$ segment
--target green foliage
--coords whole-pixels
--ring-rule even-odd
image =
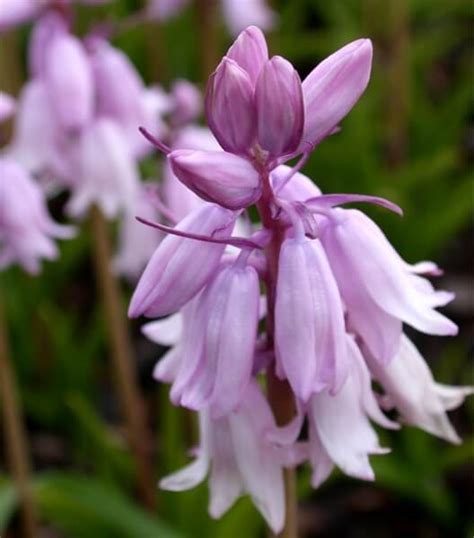
[[[46,475],[38,479],[35,484],[35,495],[42,517],[67,532],[71,538],[82,538],[86,536],[93,538],[148,538],[152,537],[173,538],[183,538],[181,534],[173,530],[158,519],[150,516],[119,490],[96,479],[79,474],[57,472]]]

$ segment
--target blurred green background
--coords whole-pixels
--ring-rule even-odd
[[[473,3],[467,0],[272,0],[273,7],[279,14],[279,25],[269,36],[272,52],[289,58],[304,77],[321,59],[352,39],[368,35],[375,43],[373,78],[363,98],[343,123],[341,133],[328,139],[319,147],[304,170],[325,192],[359,192],[387,197],[405,208],[403,220],[375,209],[370,212],[408,262],[431,258],[447,270],[439,285],[457,291],[458,299],[445,310],[461,327],[457,339],[441,339],[416,335],[416,341],[440,382],[452,384],[472,384],[472,236],[474,136],[473,75]],[[157,514],[146,513],[134,496],[133,464],[120,427],[120,413],[111,383],[101,310],[98,305],[90,255],[90,232],[86,224],[75,240],[62,242],[60,261],[46,264],[40,277],[33,278],[14,268],[1,274],[12,351],[24,406],[34,465],[34,492],[41,516],[43,537],[138,538],[219,538],[267,536],[267,531],[248,499],[242,499],[220,522],[208,518],[206,485],[185,493],[157,492]],[[374,484],[358,482],[337,473],[318,491],[310,490],[308,468],[299,471],[301,537],[466,537],[474,535],[473,494],[473,400],[451,416],[465,444],[453,447],[411,427],[395,433],[381,432],[384,446],[392,447],[391,455],[371,458],[378,478]],[[203,85],[198,8],[193,4],[175,19],[160,25],[147,23],[123,32],[115,41],[132,59],[148,82],[161,82],[167,89],[174,78],[184,77]],[[137,350],[139,379],[155,437],[154,452],[156,479],[189,462],[188,450],[194,441],[194,428],[185,412],[168,404],[167,387],[154,384],[150,373],[161,351],[141,337],[138,323],[133,322],[134,343]],[[0,89],[15,91],[25,75],[25,56],[29,27],[24,27],[0,36]],[[17,497],[3,465],[0,477],[0,535],[17,537]],[[123,18],[141,7],[138,1],[118,0],[103,8],[79,8],[78,30],[84,32],[94,19]],[[224,53],[232,40],[221,20],[217,23],[215,60]],[[59,215],[64,199],[52,200],[51,209]],[[132,289],[124,282],[124,309]],[[144,168],[155,169],[150,161]]]

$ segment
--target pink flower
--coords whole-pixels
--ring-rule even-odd
[[[373,375],[385,390],[386,395],[383,399],[384,408],[390,409],[395,406],[400,413],[402,421],[420,428],[432,434],[456,444],[462,442],[448,419],[446,412],[459,407],[467,396],[474,393],[474,387],[464,387],[450,386],[436,383],[425,361],[411,341],[403,334],[398,353],[388,365],[381,365],[370,353],[366,353],[366,359]]]
[[[350,372],[346,382],[338,394],[332,395],[327,390],[312,396],[308,409],[310,450],[310,458],[313,469],[312,482],[313,487],[318,487],[330,474],[335,463],[346,474],[366,480],[374,480],[374,475],[368,459],[369,454],[383,454],[388,451],[380,447],[376,434],[370,423],[369,418],[386,428],[397,428],[398,426],[383,415],[378,406],[371,388],[370,376],[359,349],[351,336],[347,335],[344,340],[349,358]]]
[[[18,263],[27,271],[35,274],[39,272],[41,259],[54,260],[58,255],[58,250],[53,238],[71,238],[74,230],[70,227],[59,225],[52,220],[48,213],[46,202],[39,187],[25,169],[15,162],[7,158],[0,158],[0,268],[6,267],[14,263]]]
[[[75,217],[82,217],[92,204],[97,204],[108,218],[112,218],[134,206],[138,193],[139,181],[137,165],[131,155],[122,131],[118,125],[110,120],[104,118],[95,121],[83,132],[80,140],[79,157],[78,181],[68,205],[68,212]]]
[[[168,156],[168,160],[175,175],[180,181],[206,201],[217,203],[222,206],[234,210],[249,206],[260,197],[262,187],[258,173],[252,165],[246,160],[230,153],[219,151],[215,152],[183,149],[172,151]]]
[[[143,126],[155,132],[164,132],[163,126],[160,122],[160,114],[167,111],[170,106],[169,98],[158,89],[147,89],[144,84],[138,72],[125,54],[102,39],[94,38],[87,41],[90,52],[90,58],[96,91],[96,114],[116,121],[123,128],[131,148],[132,154],[139,157],[149,151],[150,147],[138,131],[138,126]]]
[[[277,358],[285,375],[298,398],[307,401],[314,392],[318,392],[327,387],[335,392],[341,389],[347,375],[346,347],[344,341],[345,328],[342,302],[324,251],[318,240],[312,241],[305,238],[296,237],[284,240],[280,252],[275,311],[275,341]]]
[[[276,157],[294,152],[299,146],[303,132],[304,121],[303,96],[300,77],[291,64],[283,58],[276,56],[265,63],[257,80],[255,90],[255,99],[258,116],[258,139],[260,147]]]
[[[363,194],[323,194],[301,171],[315,145],[334,132],[365,89],[370,75],[372,47],[367,38],[350,43],[316,67],[302,84],[293,66],[281,57],[270,58],[262,31],[250,26],[238,37],[208,82],[206,113],[210,128],[223,149],[211,147],[180,149],[175,139],[171,148],[145,131],[147,138],[164,153],[181,184],[206,200],[173,228],[157,223],[147,223],[170,234],[154,254],[137,287],[130,306],[130,315],[171,316],[146,325],[142,331],[155,342],[172,346],[155,368],[154,378],[171,384],[170,401],[201,412],[201,444],[194,463],[160,482],[163,488],[178,491],[194,486],[210,474],[210,514],[218,518],[243,491],[248,492],[273,531],[280,532],[284,522],[282,468],[309,460],[313,468],[312,485],[317,488],[337,465],[346,474],[366,480],[375,479],[369,456],[388,452],[381,447],[371,421],[387,428],[399,428],[381,412],[378,403],[399,409],[402,420],[455,442],[459,441],[445,414],[474,389],[437,385],[419,354],[402,334],[403,322],[429,334],[454,335],[458,328],[435,309],[452,301],[452,293],[436,290],[424,275],[435,276],[441,272],[434,263],[425,261],[412,265],[404,262],[375,223],[358,210],[337,207],[349,203],[372,203],[402,215],[402,209],[385,199]],[[297,414],[288,424],[278,427],[258,384],[271,372],[268,385],[273,401],[277,393],[275,375],[291,389]],[[376,400],[371,374],[387,393]],[[309,441],[297,441],[306,417]],[[171,181],[168,187],[178,208],[180,194]],[[266,308],[259,307],[259,289],[265,289]],[[293,168],[283,163],[300,154]],[[232,233],[238,218],[243,230]],[[173,221],[174,209],[166,218]]]
[[[226,245],[221,244],[203,243],[190,239],[173,236],[168,236],[160,245],[153,255],[138,284],[130,304],[129,315],[135,318],[143,314],[150,317],[156,317],[175,312],[195,296],[210,279],[218,265],[224,249]],[[176,227],[184,232],[191,231],[213,234],[215,238],[230,235],[235,222],[236,216],[233,212],[212,204],[205,204],[189,215]]]
[[[330,134],[338,124],[352,108],[365,90],[370,77],[372,57],[372,45],[370,39],[359,39],[343,47],[320,63],[305,79],[302,86],[305,106],[305,122],[303,138],[303,142],[308,142],[314,145]]]
[[[236,263],[228,267],[222,267],[197,300],[193,313],[196,319],[191,321],[189,328],[184,334],[181,366],[171,392],[172,400],[192,409],[198,410],[209,406],[213,417],[220,418],[236,408],[240,401],[251,376],[258,323],[259,295],[258,275],[254,268],[246,265],[238,259]]]
[[[178,222],[195,209],[203,204],[203,200],[181,182],[177,178],[170,167],[168,159],[163,164],[163,179],[161,187],[161,191],[164,202]],[[201,127],[190,125],[180,129],[173,143],[172,149],[190,149],[214,151],[219,150],[219,145],[209,130]]]
[[[63,170],[63,160],[58,150],[60,146],[61,130],[52,110],[45,86],[40,80],[33,80],[25,85],[20,95],[15,119],[13,139],[6,151],[11,158],[17,160],[30,171],[38,173],[53,169],[60,163]]]
[[[246,390],[241,407],[235,412],[225,418],[213,420],[206,411],[200,412],[200,444],[195,461],[176,473],[160,480],[160,488],[172,491],[180,491],[192,488],[204,480],[209,472],[210,498],[209,512],[213,518],[220,518],[242,494],[248,493],[272,530],[277,533],[282,529],[285,516],[283,472],[286,457],[268,441],[269,434],[276,428],[273,417],[267,402],[256,383],[251,383]]]
[[[71,35],[59,33],[49,44],[45,53],[44,64],[44,81],[51,106],[60,124],[63,128],[75,131],[82,129],[91,122],[94,110],[94,87],[91,68],[89,60],[80,40]]]
[[[408,265],[402,260],[376,225],[360,211],[337,209],[331,222],[326,223],[322,239],[348,311],[349,321],[351,325],[362,337],[371,351],[380,360],[389,361],[398,348],[401,331],[401,321],[408,323],[418,330],[429,334],[452,335],[457,334],[457,326],[434,309],[445,304],[454,297],[450,294],[434,291],[426,280],[414,274]]]

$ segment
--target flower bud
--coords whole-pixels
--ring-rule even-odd
[[[303,141],[315,144],[330,134],[337,125],[353,107],[367,86],[370,77],[372,57],[372,45],[370,39],[359,39],[345,46],[330,56],[322,62],[307,76],[302,85],[304,98],[305,118]]]
[[[261,30],[254,26],[250,26],[240,33],[238,37],[230,48],[227,53],[227,57],[235,61],[242,69],[246,71],[253,86],[255,85],[261,70],[263,66],[268,59],[268,47],[264,36]]]
[[[227,151],[238,154],[246,154],[253,144],[256,136],[256,116],[253,95],[253,88],[248,74],[234,61],[224,57],[217,69],[210,77],[206,93],[205,106],[208,123],[215,136],[223,148]]]
[[[143,315],[150,317],[157,317],[174,313],[194,297],[214,274],[225,248],[224,244],[207,243],[190,239],[169,235],[158,247],[147,266],[137,286],[129,308],[129,317],[136,317]],[[178,230],[202,234],[212,235],[217,238],[230,236],[237,216],[230,211],[215,205],[205,204],[189,215],[176,226]]]
[[[168,157],[172,170],[180,181],[205,200],[216,203],[229,209],[240,209],[248,206],[255,202],[261,195],[261,185],[259,175],[251,163],[244,159],[235,155],[220,151],[183,150],[172,151]]]
[[[275,157],[288,154],[297,149],[300,143],[304,124],[304,115],[303,98],[300,78],[297,72],[289,62],[281,57],[275,56],[264,65],[257,82],[255,93],[258,121],[258,140],[261,147]]]
[[[92,119],[94,102],[94,89],[91,70],[86,53],[78,39],[70,35],[62,35],[55,38],[49,46],[45,60],[45,81],[51,105],[61,125],[67,129],[77,130],[83,128]]]

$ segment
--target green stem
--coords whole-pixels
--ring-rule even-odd
[[[274,232],[272,240],[266,249],[266,254],[268,266],[268,272],[266,284],[267,300],[266,334],[269,348],[274,346],[274,318],[276,287],[278,272],[278,263],[281,246],[284,236],[284,232],[278,221],[273,220],[271,216],[270,203],[274,196],[269,181],[268,174],[262,174],[263,194],[257,206],[263,225]],[[268,399],[278,425],[285,425],[295,416],[295,400],[291,389],[287,381],[278,379],[273,366],[267,369],[267,391]],[[294,469],[284,469],[285,495],[285,526],[277,538],[297,538],[298,533],[297,516],[297,506],[296,477]]]
[[[91,211],[91,222],[93,241],[93,250],[97,283],[101,296],[107,328],[108,342],[117,392],[125,421],[128,442],[132,452],[136,469],[138,490],[143,504],[151,511],[155,511],[156,497],[154,474],[151,463],[151,452],[152,442],[146,424],[144,403],[140,397],[139,390],[135,381],[136,375],[133,367],[136,363],[129,334],[128,324],[124,312],[118,279],[111,269],[112,254],[107,223],[100,209],[94,205]]]

